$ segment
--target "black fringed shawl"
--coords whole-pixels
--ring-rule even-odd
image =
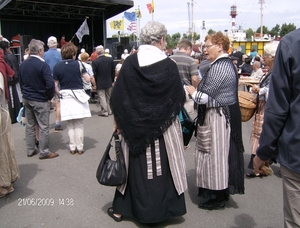
[[[183,105],[185,99],[184,92],[177,66],[175,62],[167,58],[148,66],[140,67],[137,58],[137,53],[126,58],[123,64],[111,95],[110,103],[117,125],[121,131],[123,136],[129,147],[129,151],[134,155],[142,153],[151,142],[156,139],[170,126]]]
[[[244,169],[243,154],[244,150],[242,138],[241,115],[238,100],[238,76],[234,66],[230,58],[226,57],[223,57],[212,63],[210,69],[206,73],[198,87],[198,90],[210,96],[216,101],[217,105],[216,109],[218,110],[221,116],[220,107],[223,111],[227,121],[230,125],[231,129],[231,135],[229,157],[229,191],[232,195],[236,193],[243,194],[244,192]],[[205,107],[201,106],[198,109],[198,119],[203,121],[205,117]]]

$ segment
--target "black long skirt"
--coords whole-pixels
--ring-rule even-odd
[[[133,217],[143,223],[154,223],[161,222],[170,217],[181,216],[186,213],[184,194],[178,195],[174,185],[169,166],[166,149],[162,135],[159,139],[160,154],[161,162],[162,175],[158,176],[157,177],[154,144],[153,142],[151,146],[151,151],[153,175],[153,179],[147,179],[147,166],[146,153],[143,153],[137,156],[129,155],[128,183],[124,195],[123,195],[116,189],[113,205],[114,212],[124,216]]]

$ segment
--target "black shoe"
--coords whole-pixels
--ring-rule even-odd
[[[56,125],[55,128],[55,132],[59,132],[63,130],[64,129],[60,126],[62,125]]]
[[[38,151],[36,150],[31,154],[27,154],[27,157],[32,157],[37,154],[38,154]]]
[[[122,220],[122,215],[119,217],[115,215],[112,207],[108,208],[107,212],[109,216],[115,220],[117,222],[121,222]]]
[[[246,177],[251,178],[253,178],[258,177],[263,178],[264,175],[259,173],[257,174],[255,174],[252,170],[250,173],[246,173]]]
[[[39,140],[35,140],[35,144],[38,149],[39,147]]]
[[[229,193],[225,193],[224,199],[225,201],[229,201],[230,199],[230,194]]]
[[[211,199],[206,202],[202,203],[201,203],[197,206],[202,209],[211,210],[224,209],[225,205],[225,201],[224,200],[220,201],[218,201],[214,199]]]

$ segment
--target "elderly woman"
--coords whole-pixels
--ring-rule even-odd
[[[259,145],[259,139],[261,134],[264,115],[265,105],[268,98],[269,84],[274,62],[274,60],[279,41],[272,41],[264,46],[264,54],[262,60],[263,64],[269,68],[269,72],[261,77],[259,85],[253,85],[251,92],[257,95],[257,110],[256,110],[252,128],[251,140],[252,142],[252,152],[250,160],[248,167],[249,169],[253,169],[253,159],[256,155],[256,150]],[[268,168],[264,167],[266,170],[265,174],[256,173],[252,172],[246,174],[246,176],[251,178],[256,177],[260,177],[267,174],[272,173],[272,171],[268,164],[266,164]]]
[[[205,40],[205,47],[204,51],[211,65],[198,86],[197,92],[194,87],[188,86],[186,88],[194,100],[199,104],[198,111],[198,117],[197,134],[195,154],[196,166],[196,184],[199,188],[198,196],[209,199],[198,204],[199,208],[210,210],[224,208],[226,200],[229,200],[229,194],[244,194],[244,176],[243,147],[241,127],[241,115],[239,107],[237,91],[238,85],[238,76],[234,66],[227,53],[230,41],[223,33],[217,32],[216,34],[208,35]]]
[[[185,97],[179,73],[175,62],[168,58],[164,53],[167,31],[164,25],[154,21],[150,21],[141,29],[141,38],[143,43],[140,47],[138,52],[127,57],[121,69],[110,100],[116,123],[116,130],[122,134],[122,148],[127,164],[127,182],[117,188],[113,202],[113,207],[108,208],[108,215],[118,222],[122,220],[122,216],[130,216],[143,223],[156,223],[175,216],[180,216],[186,213],[184,192],[187,188],[187,183],[185,170],[184,149],[180,123],[177,116],[184,103]]]
[[[7,99],[9,98],[8,85],[7,79],[13,77],[14,71],[10,67],[4,60],[4,51],[0,48],[0,198],[1,198],[14,191],[12,183],[16,181],[19,177],[19,171],[15,156],[15,150],[14,143],[11,131],[11,121],[10,114],[8,111]]]
[[[89,96],[91,95],[91,91],[92,89],[94,90],[96,89],[96,85],[94,77],[94,75],[92,67],[88,62],[89,56],[89,54],[85,52],[84,52],[80,54],[80,57],[81,61],[87,72],[90,76],[90,82],[86,82],[83,78],[83,87],[85,91]]]
[[[90,82],[90,75],[86,71],[86,70],[80,62],[75,60],[77,51],[77,47],[72,43],[67,43],[61,48],[62,61],[56,64],[53,69],[53,76],[55,83],[55,87],[56,93],[60,96],[61,112],[61,121],[67,120],[67,126],[69,138],[69,149],[71,154],[73,155],[77,152],[81,155],[84,151],[84,141],[83,143],[84,135],[84,128],[83,123],[84,117],[90,117],[91,115],[88,102],[89,96],[85,92],[83,88],[83,78],[86,82]],[[60,91],[58,85],[58,84],[60,84]]]

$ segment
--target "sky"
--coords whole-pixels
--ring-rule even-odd
[[[164,24],[168,30],[168,34],[172,35],[178,32],[182,34],[188,32],[189,25],[188,2],[190,3],[190,23],[194,22],[194,31],[198,34],[202,34],[202,21],[205,21],[206,32],[210,29],[217,31],[231,30],[232,19],[230,15],[230,7],[235,4],[237,8],[236,24],[236,28],[239,26],[246,30],[252,28],[254,31],[261,26],[261,5],[259,4],[259,0],[206,0],[193,0],[193,11],[191,6],[192,2],[191,0],[154,0],[154,8],[153,20]],[[265,0],[262,8],[263,16],[263,25],[265,26],[270,30],[278,24],[281,25],[285,23],[293,23],[298,29],[300,26],[300,0]],[[151,0],[134,0],[134,6],[126,11],[128,12],[132,12],[139,7],[142,15],[140,22],[140,27],[143,27],[147,22],[152,20],[152,14],[149,14],[146,4],[151,2]],[[109,22],[113,20],[120,20],[124,14],[124,12],[107,20],[107,37],[117,34],[117,30],[110,30]],[[132,33],[127,30],[127,26],[131,23],[126,19],[124,17],[124,33]]]

